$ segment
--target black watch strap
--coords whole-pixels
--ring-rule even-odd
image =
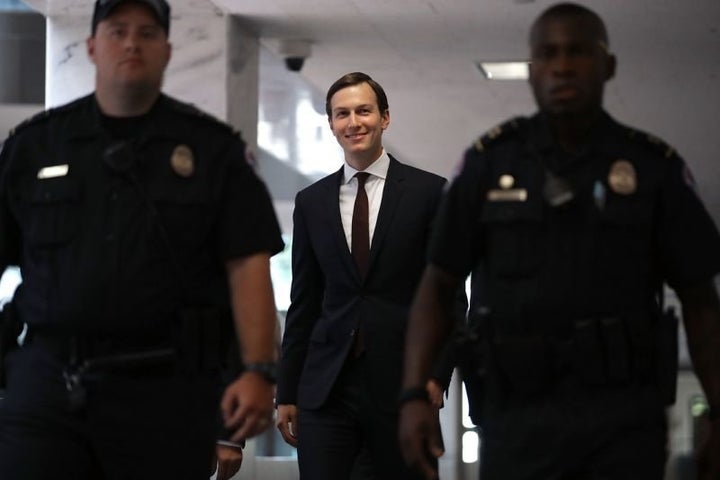
[[[398,406],[401,406],[406,403],[411,401],[420,400],[427,403],[430,403],[429,395],[425,387],[410,387],[412,388],[407,388],[401,391],[398,398]]]
[[[248,363],[244,365],[244,372],[253,372],[261,375],[264,379],[270,383],[275,384],[277,381],[277,364],[274,362],[256,362],[252,363]]]

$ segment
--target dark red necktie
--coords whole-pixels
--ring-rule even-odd
[[[355,201],[352,220],[351,241],[351,252],[362,278],[366,275],[369,254],[369,211],[368,198],[365,189],[365,183],[370,174],[366,172],[359,172],[354,175],[358,181],[358,189]]]
[[[365,184],[370,174],[363,172],[358,172],[355,176],[358,181],[358,188],[353,210],[351,240],[351,252],[356,264],[361,277],[364,279],[367,271],[370,239],[369,238],[369,204],[367,194],[365,188]],[[360,357],[364,351],[364,334],[361,322],[359,323],[356,334],[354,339],[353,352],[355,358]]]

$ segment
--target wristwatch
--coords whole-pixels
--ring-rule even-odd
[[[277,364],[274,362],[257,362],[253,363],[248,363],[244,365],[244,372],[253,372],[257,373],[262,376],[265,380],[274,385],[277,381]]]
[[[426,403],[430,403],[429,395],[426,388],[422,386],[407,388],[401,391],[398,398],[398,406],[401,406],[408,402],[418,400],[422,401]]]

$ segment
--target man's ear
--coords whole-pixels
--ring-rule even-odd
[[[172,57],[172,44],[168,42],[167,47],[167,52],[166,56],[165,67],[168,65]]]
[[[531,61],[530,60],[527,64],[527,81],[532,87],[533,79],[533,70],[534,72],[533,66]]]
[[[384,113],[383,111],[381,122],[381,126],[382,130],[384,130],[388,128],[390,123],[390,112],[388,108]]]
[[[93,36],[86,38],[86,51],[88,56],[92,63],[95,63],[95,40],[94,36]]]
[[[608,53],[606,61],[606,71],[605,82],[611,79],[615,76],[617,65],[617,58],[612,54]]]

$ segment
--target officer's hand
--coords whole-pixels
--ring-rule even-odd
[[[226,445],[218,444],[216,447],[216,458],[213,463],[213,470],[211,474],[215,473],[215,468],[217,465],[217,473],[216,480],[228,480],[238,472],[242,464],[243,456],[242,448]]]
[[[426,384],[426,388],[431,403],[434,407],[440,409],[443,405],[443,396],[444,390],[441,384],[433,379],[429,379]]]
[[[416,470],[429,480],[438,480],[438,472],[431,459],[440,457],[444,453],[437,411],[431,404],[420,400],[414,400],[404,403],[400,409],[399,428],[399,443],[404,460],[412,468]]]
[[[273,402],[274,398],[274,386],[256,372],[245,372],[240,377],[227,387],[221,401],[221,408],[226,429],[236,430],[229,441],[239,442],[252,437],[264,431],[271,425],[274,408]]]
[[[701,434],[704,438],[700,440],[697,459],[698,465],[698,480],[716,480],[720,479],[720,416],[712,422],[706,419]]]
[[[297,409],[296,405],[278,405],[277,414],[276,425],[286,443],[294,447],[297,447],[298,441],[298,432]]]

